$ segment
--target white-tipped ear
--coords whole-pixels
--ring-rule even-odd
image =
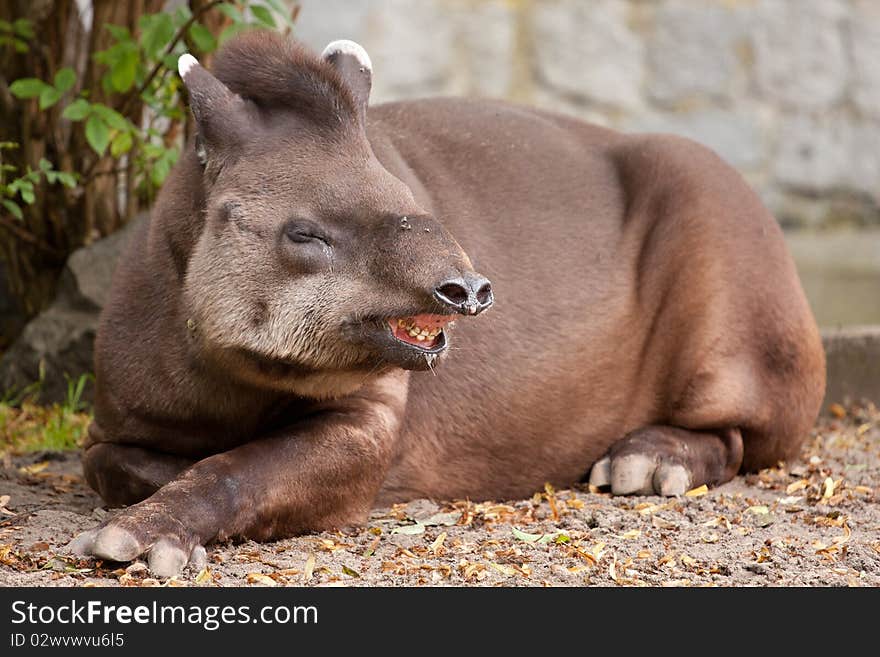
[[[181,77],[184,78],[191,71],[193,67],[199,65],[198,59],[187,53],[180,56],[178,60],[178,70]]]
[[[193,66],[199,66],[199,60],[188,53],[185,53],[177,58],[177,72],[180,73],[180,77],[185,78],[187,73],[188,73],[192,70]]]
[[[238,95],[234,93],[203,66],[191,54],[184,54],[178,58],[178,69],[189,99],[189,105],[197,125],[196,142],[196,152],[204,165],[217,154],[233,152],[244,141],[253,123],[247,103]]]
[[[326,46],[321,56],[324,59],[332,59],[334,55],[340,54],[353,56],[358,62],[363,67],[368,71],[372,72],[372,64],[369,56],[365,49],[357,43],[349,40],[336,40]]]
[[[366,121],[366,113],[372,81],[372,64],[366,51],[357,43],[347,40],[338,40],[330,43],[324,50],[322,54],[322,59],[334,66],[348,87],[357,106],[358,118],[363,127]]]

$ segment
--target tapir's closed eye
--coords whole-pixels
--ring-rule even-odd
[[[284,236],[292,242],[299,243],[305,243],[313,241],[318,241],[323,243],[329,245],[330,241],[325,232],[316,223],[306,220],[291,220],[286,223],[283,228]]]

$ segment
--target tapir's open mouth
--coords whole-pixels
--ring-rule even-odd
[[[443,329],[456,318],[452,315],[448,316],[424,314],[401,318],[392,318],[387,320],[388,324],[395,339],[406,344],[420,349],[429,352],[441,349],[445,346],[446,339]]]

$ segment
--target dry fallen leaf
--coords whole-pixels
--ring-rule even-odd
[[[685,496],[690,497],[696,497],[701,496],[707,493],[709,488],[704,484],[700,486],[690,490],[685,493]]]
[[[641,529],[633,529],[628,531],[621,535],[621,538],[626,539],[633,539],[637,538],[641,536]]]
[[[206,565],[198,574],[195,579],[195,583],[200,584],[210,582],[213,580],[212,574],[210,568]]]
[[[846,411],[844,407],[840,404],[836,403],[832,403],[828,409],[831,414],[838,419],[843,419],[846,415]]]
[[[786,494],[791,495],[796,492],[805,488],[809,485],[809,479],[801,479],[797,481],[790,484],[786,487]]]
[[[829,475],[824,481],[823,488],[823,492],[822,499],[826,500],[831,498],[835,491],[836,485],[833,479]],[[836,483],[840,484],[840,480]]]
[[[316,558],[314,554],[310,554],[306,561],[304,568],[303,575],[303,581],[308,582],[312,578],[316,562]]]
[[[381,536],[376,536],[371,542],[369,546],[365,549],[362,555],[364,557],[371,557],[375,553],[375,549],[377,548],[381,540]]]
[[[502,574],[506,576],[514,576],[518,573],[513,567],[505,565],[490,561],[488,565],[495,570]]]
[[[664,519],[659,516],[655,515],[651,517],[652,526],[657,529],[677,529],[677,525],[674,523]]]
[[[256,584],[264,586],[272,587],[277,586],[277,582],[269,576],[259,573],[247,573],[247,582],[251,584]]]
[[[447,533],[442,531],[432,543],[429,549],[435,556],[439,556],[443,548],[443,544],[447,537]]]
[[[47,468],[49,464],[49,461],[43,461],[27,466],[23,466],[18,469],[19,473],[26,475],[33,475],[41,472]]]

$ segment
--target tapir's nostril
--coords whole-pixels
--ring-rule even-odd
[[[477,300],[482,305],[490,304],[493,299],[491,284],[487,279],[484,284],[480,286],[476,294]]]
[[[444,302],[450,303],[453,305],[461,305],[467,302],[469,294],[467,289],[460,282],[448,282],[436,288],[436,295]]]
[[[486,278],[476,274],[469,274],[458,278],[447,280],[434,289],[434,297],[446,306],[464,314],[476,315],[491,306],[494,301],[490,282]]]

